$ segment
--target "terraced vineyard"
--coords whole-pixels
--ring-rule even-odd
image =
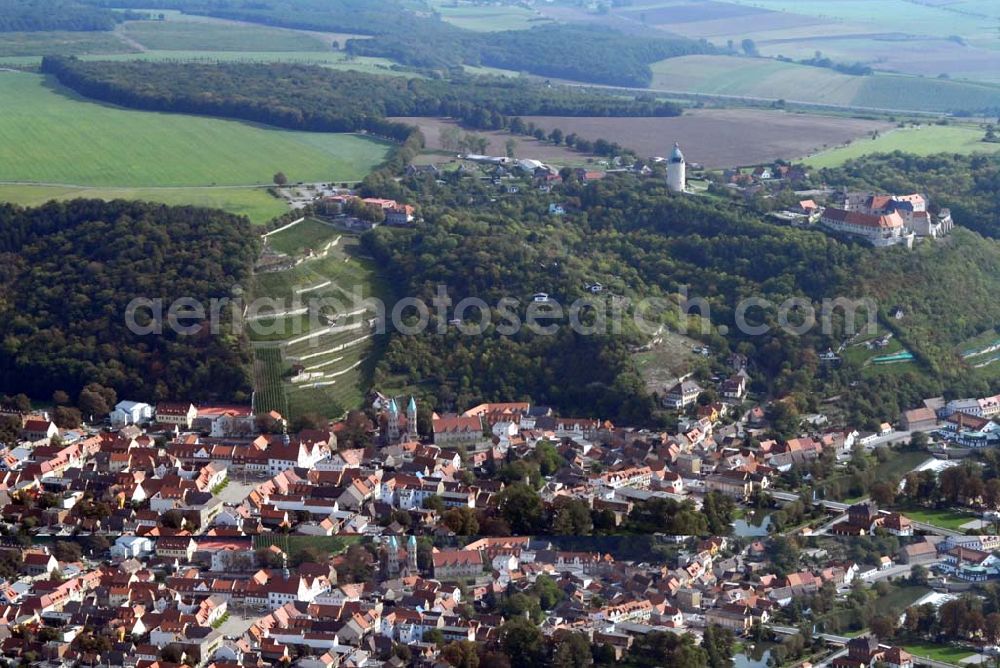
[[[276,410],[292,418],[309,412],[334,417],[361,404],[367,380],[373,370],[380,343],[371,323],[376,309],[364,299],[385,295],[372,262],[359,254],[359,239],[320,220],[308,219],[299,224],[268,236],[255,284],[254,296],[258,301],[251,305],[246,320],[247,330],[255,348],[255,408],[258,412]]]
[[[282,372],[281,350],[277,347],[271,347],[259,346],[254,349],[254,410],[256,414],[266,413],[273,410],[284,415],[288,415],[287,401],[282,384],[281,376]]]

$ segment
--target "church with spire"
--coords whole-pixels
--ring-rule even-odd
[[[394,445],[404,442],[419,440],[417,428],[417,404],[414,397],[410,396],[404,412],[400,407],[403,401],[399,401],[394,397],[378,397],[376,407],[379,412],[380,441],[383,446]]]
[[[385,542],[381,551],[382,569],[384,576],[389,578],[406,577],[412,575],[419,575],[417,556],[417,544],[415,535],[410,535],[405,550],[401,549],[397,537],[393,535]]]

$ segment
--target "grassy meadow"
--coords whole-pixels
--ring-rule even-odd
[[[133,187],[267,185],[276,171],[284,171],[291,180],[358,180],[386,156],[388,146],[356,135],[295,132],[220,119],[122,109],[78,98],[40,75],[2,71],[0,75],[0,181],[107,187]]]
[[[815,168],[839,166],[848,160],[875,153],[887,153],[899,151],[921,155],[929,155],[937,153],[959,153],[963,154],[1000,152],[1000,143],[983,142],[984,130],[976,125],[938,125],[930,124],[917,127],[898,128],[881,134],[875,139],[863,138],[857,139],[844,146],[834,148],[807,157],[802,161]]]
[[[105,53],[109,54],[133,52],[139,49],[128,44],[114,33],[88,31],[80,32],[58,31],[46,32],[5,32],[0,40],[0,57],[40,57],[44,55],[75,55],[93,53]]]
[[[298,31],[260,26],[201,21],[168,20],[164,21],[137,21],[124,23],[123,35],[150,50],[187,51],[199,50],[214,51],[322,51],[330,49],[330,44],[317,35]]]

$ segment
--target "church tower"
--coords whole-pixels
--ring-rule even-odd
[[[684,156],[680,149],[679,144],[675,142],[674,147],[667,164],[667,183],[668,189],[672,192],[684,192],[686,181],[686,165]]]
[[[407,547],[407,565],[411,575],[415,575],[419,573],[417,557],[417,542],[415,536],[411,534],[408,540]]]
[[[390,400],[388,409],[387,426],[387,442],[390,444],[398,443],[400,438],[399,409],[394,398]]]
[[[414,397],[411,395],[407,409],[407,428],[408,432],[407,436],[409,441],[418,441],[417,422],[417,408]]]
[[[399,555],[399,546],[395,536],[390,536],[386,549],[386,567],[385,569],[387,576],[393,578],[398,576],[400,572]]]

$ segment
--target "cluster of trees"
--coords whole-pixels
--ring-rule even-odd
[[[90,6],[74,0],[0,0],[0,33],[20,31],[107,31],[113,29],[119,17],[109,9]]]
[[[644,87],[652,81],[650,63],[674,56],[715,52],[710,43],[680,37],[628,35],[605,27],[557,24],[523,30],[481,33],[460,28],[442,20],[439,16],[415,11],[412,4],[399,0],[271,0],[266,3],[232,3],[227,0],[165,0],[157,6],[218,17],[292,28],[369,35],[373,38],[347,40],[347,51],[357,55],[385,57],[406,65],[431,70],[447,70],[464,65],[483,65],[528,72],[538,75],[607,84]],[[90,0],[96,4],[143,8],[141,0]]]
[[[699,511],[691,501],[678,502],[670,499],[661,499],[655,498],[636,503],[628,518],[625,529],[632,532],[649,534],[661,532],[676,535],[723,535],[730,532],[735,503],[728,496],[715,492],[710,492],[704,497],[703,506]]]
[[[150,401],[181,397],[197,400],[245,400],[249,395],[249,358],[245,342],[229,325],[232,307],[220,309],[219,331],[212,332],[208,318],[212,298],[231,298],[230,288],[247,282],[259,248],[246,219],[219,211],[139,202],[76,200],[29,209],[0,204],[0,391],[19,392],[44,400],[59,392],[78,397],[78,409],[87,415],[104,413],[112,396],[102,390],[113,387],[119,395]],[[198,335],[178,333],[166,321],[170,305],[181,297],[194,299],[205,308]],[[162,306],[163,332],[146,334],[129,326],[125,314],[135,298],[154,300],[152,305],[135,310],[135,325],[151,327],[157,303]],[[181,325],[196,323],[186,318]]]
[[[860,62],[854,63],[840,63],[823,56],[818,50],[813,58],[799,60],[798,63],[809,66],[826,68],[849,75],[862,76],[872,75],[874,71],[871,67]],[[791,59],[779,56],[777,59],[789,62],[796,62]]]
[[[464,133],[458,126],[450,126],[441,130],[440,137],[441,146],[446,150],[464,153],[473,153],[484,154],[490,141],[484,136],[466,132]]]
[[[634,151],[624,148],[618,144],[604,139],[589,140],[579,136],[575,132],[565,133],[559,128],[554,128],[547,133],[543,128],[537,127],[533,121],[526,122],[519,117],[512,117],[504,128],[515,134],[520,134],[533,137],[540,141],[548,141],[555,145],[564,145],[583,153],[592,153],[597,155],[610,157],[628,154],[634,158]],[[508,156],[513,157],[509,148]],[[676,112],[680,113],[679,107]]]
[[[712,629],[700,647],[691,635],[656,631],[637,637],[626,655],[620,661],[616,661],[614,651],[610,646],[590,643],[584,635],[572,633],[562,636],[552,644],[547,644],[538,626],[520,616],[506,622],[501,628],[500,642],[502,653],[499,658],[493,655],[477,664],[449,662],[454,666],[477,666],[494,668],[531,665],[558,668],[586,668],[590,666],[623,666],[627,668],[651,668],[668,665],[683,668],[725,668],[732,665],[731,659],[733,643],[731,633],[721,629]]]

